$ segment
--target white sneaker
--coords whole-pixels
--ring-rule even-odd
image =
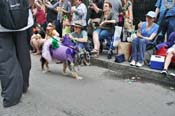
[[[168,73],[169,72],[165,69],[164,68],[161,72],[161,74],[167,75]]]
[[[136,65],[138,67],[140,67],[144,65],[144,62],[140,63],[141,62],[137,62]]]
[[[131,66],[135,66],[136,65],[136,61],[132,60],[130,63]]]
[[[171,76],[175,77],[175,73],[170,73],[170,77]]]

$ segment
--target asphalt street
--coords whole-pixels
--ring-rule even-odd
[[[113,72],[107,69],[102,68],[94,66],[79,66],[79,74],[85,79],[81,80],[77,80],[71,77],[70,73],[67,75],[63,75],[62,70],[62,64],[58,64],[54,63],[50,64],[50,68],[51,72],[46,73],[42,73],[40,65],[39,56],[32,56],[32,66],[30,82],[30,87],[28,93],[24,94],[19,104],[13,107],[9,108],[3,108],[2,103],[2,99],[0,96],[0,116],[175,116],[175,90],[170,87],[143,81],[141,79],[135,80],[127,79],[127,77],[124,79],[119,78],[114,74],[119,72]]]

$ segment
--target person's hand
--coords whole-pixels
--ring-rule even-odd
[[[95,9],[95,7],[97,7],[95,3],[90,3],[89,6],[90,9]]]
[[[72,14],[74,11],[75,13],[76,8],[74,5],[71,9]]]
[[[59,12],[61,11],[61,7],[57,7],[56,9],[58,13]]]
[[[163,46],[167,49],[168,49],[168,45]]]
[[[100,24],[100,26],[103,26],[106,22],[107,21],[102,21]]]
[[[69,33],[69,38],[73,40],[73,36],[70,34]]]
[[[70,34],[69,35],[70,39],[74,41],[78,41],[78,38],[74,37]]]
[[[142,37],[141,33],[137,33],[137,37],[139,38],[143,38]]]
[[[78,41],[78,38],[72,37],[73,42],[74,41]]]
[[[52,4],[48,1],[45,1],[44,3],[45,5],[49,5]]]
[[[90,25],[92,21],[92,19],[89,19],[88,21],[88,25]]]

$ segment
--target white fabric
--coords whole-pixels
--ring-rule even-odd
[[[120,26],[115,26],[114,39],[113,43],[113,47],[117,47],[119,42],[121,41],[121,38],[120,38],[122,31],[122,27]]]
[[[127,37],[127,41],[130,42],[132,42],[134,38],[135,39],[137,37],[136,33],[132,33],[130,37]]]
[[[21,29],[18,29],[18,30],[10,30],[10,29],[7,29],[5,28],[0,25],[0,32],[15,32],[15,31],[23,31],[29,28],[34,24],[33,16],[31,10],[29,9],[28,25],[25,27]],[[22,18],[22,17],[21,17]],[[22,19],[21,20],[22,20]]]
[[[82,26],[86,26],[87,25],[86,22],[87,13],[87,9],[84,3],[81,3],[77,8],[76,6],[76,10],[73,14],[72,19],[72,23],[70,24],[74,25],[76,21],[77,21],[81,22]]]
[[[162,62],[164,62],[165,58],[164,56],[156,55],[151,55],[151,61]]]
[[[173,53],[171,52],[175,51],[175,45],[174,45],[168,49],[167,52],[168,53]]]
[[[42,57],[46,59],[48,61],[46,62],[51,62],[52,60],[52,59],[49,48],[52,43],[52,39],[49,39],[45,41],[42,48]]]

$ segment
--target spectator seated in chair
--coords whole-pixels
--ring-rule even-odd
[[[88,40],[87,32],[86,31],[81,28],[83,28],[82,23],[78,22],[75,22],[73,26],[74,30],[75,31],[70,34],[69,35],[70,38],[78,44],[78,48],[81,49],[82,49],[86,48],[86,44]]]
[[[162,74],[167,75],[168,73],[168,68],[174,55],[175,55],[175,44],[170,48],[168,49],[165,61],[164,66],[164,68],[161,72]]]
[[[111,34],[104,40],[100,40],[100,51],[98,52],[102,53],[104,49],[109,51],[107,53],[107,58],[110,59],[111,59],[113,54],[113,50],[115,47],[113,45],[114,40],[113,33],[109,33]],[[105,42],[105,40],[106,40],[106,41]]]
[[[144,65],[144,56],[146,49],[147,44],[153,41],[154,41],[155,37],[157,33],[159,25],[158,27],[158,25],[154,23],[155,13],[156,12],[150,11],[146,14],[146,21],[141,23],[141,24],[137,32],[137,38],[135,38],[132,42],[132,60],[130,64],[131,66],[135,66],[140,67]]]
[[[83,30],[83,26],[81,22],[75,22],[73,26],[74,30],[75,31],[68,35],[70,36],[68,37],[72,38],[70,39],[76,43],[80,52],[85,52],[89,51],[88,48],[88,40],[87,31]],[[83,62],[85,65],[89,65],[89,63],[85,60]]]
[[[164,68],[161,73],[166,75],[168,72],[168,68],[171,62],[172,62],[172,58],[174,58],[175,52],[175,32],[172,32],[169,37],[167,41],[168,42],[165,42],[161,43],[156,46],[157,51],[157,55],[164,55],[162,56],[166,55],[166,60],[165,61]]]
[[[107,43],[111,43],[108,41],[112,41],[109,39],[109,35],[110,36],[113,31],[114,33],[114,26],[116,22],[115,18],[114,20],[114,15],[111,11],[112,7],[111,3],[107,2],[105,2],[104,5],[103,10],[99,9],[98,8],[98,12],[101,12],[102,14],[101,20],[99,24],[99,28],[98,26],[97,28],[93,33],[93,37],[94,49],[90,52],[95,53],[96,53],[95,57],[98,57],[99,56],[100,42],[100,41],[104,41],[106,38],[107,42]]]
[[[41,47],[39,42],[41,38],[42,39],[45,38],[45,30],[44,32],[43,28],[41,28],[39,24],[35,24],[32,29],[32,33],[33,33],[30,40],[30,44],[32,48],[32,53],[33,53],[37,54],[35,55],[40,54],[40,49]]]
[[[175,41],[175,32],[172,32],[169,37],[167,41],[168,42],[163,42],[157,45],[156,44],[156,49],[159,50],[163,47],[168,48],[172,47],[174,45]]]
[[[104,0],[92,0],[89,2],[88,11],[89,13],[88,14],[89,16],[87,29],[88,35],[89,36],[92,38],[93,29],[94,31],[96,28],[97,25],[98,27],[100,20],[100,18],[102,14],[99,12],[95,10],[94,5],[96,5],[96,7],[100,8],[98,9],[103,9]]]

